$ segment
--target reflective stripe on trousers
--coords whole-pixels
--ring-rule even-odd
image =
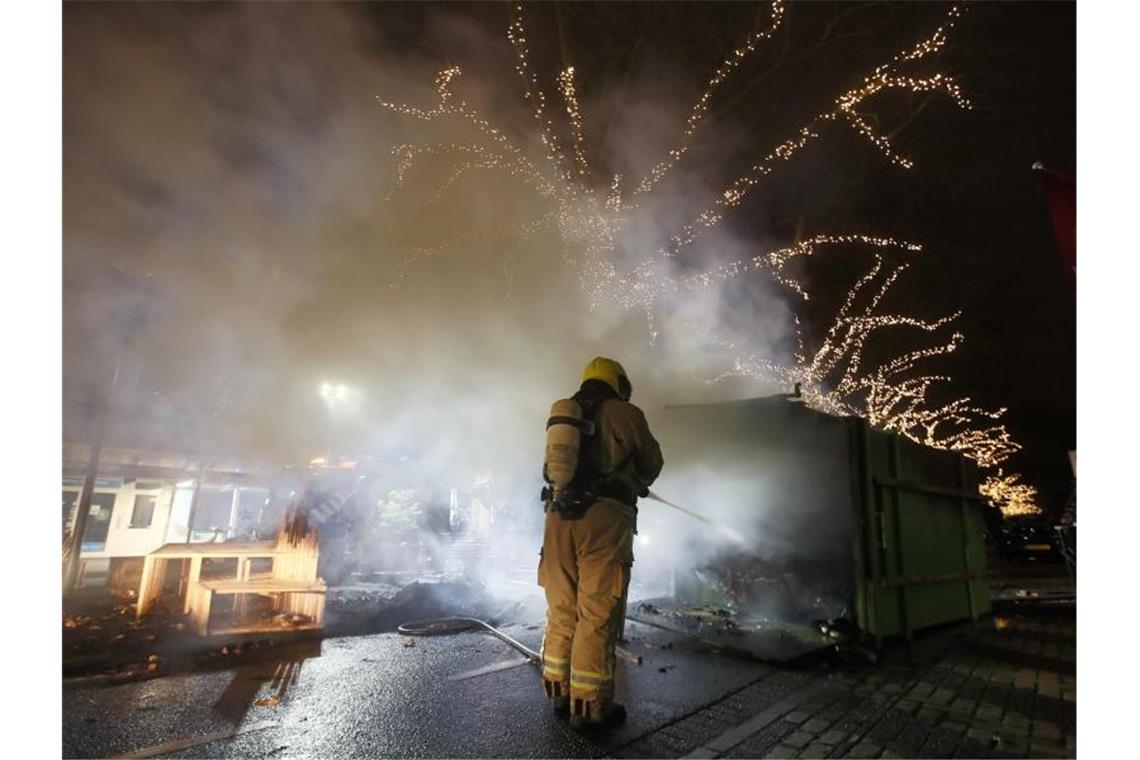
[[[632,561],[633,513],[627,506],[610,499],[600,499],[577,520],[566,520],[554,513],[547,513],[543,549],[539,570],[539,584],[545,589],[548,607],[543,646],[544,678],[565,680],[564,661],[570,662],[569,680],[572,698],[601,702],[612,701],[616,638],[620,627],[621,603]]]
[[[570,663],[568,659],[554,657],[545,651],[542,652],[543,675],[547,680],[565,682],[570,675]]]
[[[570,675],[570,682],[573,693],[582,692],[597,692],[605,688],[612,691],[614,679],[612,675],[607,677],[599,673],[588,671],[581,671],[572,669]]]

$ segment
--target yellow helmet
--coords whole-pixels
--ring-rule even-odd
[[[599,380],[608,384],[624,400],[628,401],[631,395],[632,387],[624,368],[617,362],[611,359],[603,357],[596,357],[588,364],[583,372],[582,382],[589,380]]]

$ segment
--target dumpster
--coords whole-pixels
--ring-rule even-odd
[[[984,539],[985,528],[976,464],[960,454],[934,449],[871,427],[864,418],[831,416],[808,408],[792,395],[729,402],[668,407],[655,426],[666,460],[666,470],[654,490],[734,528],[743,538],[733,545],[695,523],[663,515],[663,508],[642,502],[640,524],[668,521],[673,543],[667,550],[674,559],[671,595],[680,603],[736,606],[738,612],[760,609],[771,619],[803,624],[814,619],[846,618],[872,637],[910,636],[916,630],[953,621],[975,619],[990,611]]]

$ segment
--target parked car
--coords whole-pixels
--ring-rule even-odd
[[[1062,561],[1063,557],[1058,533],[1051,521],[1037,519],[1018,519],[1006,521],[1002,528],[1001,553],[1004,559],[1018,561]]]

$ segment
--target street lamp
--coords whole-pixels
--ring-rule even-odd
[[[325,381],[319,384],[319,394],[321,397],[331,409],[343,406],[347,406],[358,399],[359,394],[356,390],[345,384]]]

